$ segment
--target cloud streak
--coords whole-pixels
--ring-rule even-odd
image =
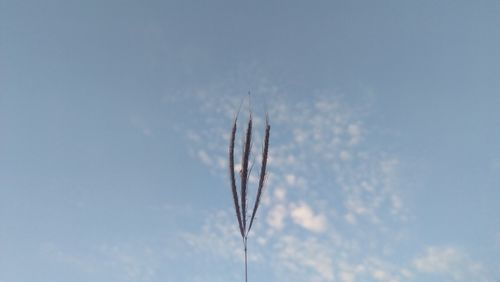
[[[492,281],[486,277],[483,265],[472,260],[462,251],[453,247],[447,246],[434,246],[426,248],[425,253],[417,257],[413,260],[413,264],[416,270],[422,273],[433,274],[437,274],[452,278],[455,281],[476,281],[481,282]]]

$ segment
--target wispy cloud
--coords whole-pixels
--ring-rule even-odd
[[[201,161],[204,164],[208,166],[213,166],[214,164],[210,156],[203,150],[199,150],[197,156]]]
[[[298,204],[293,203],[290,205],[291,215],[294,222],[295,223],[310,231],[317,232],[322,232],[326,230],[327,225],[326,216],[323,214],[315,214],[311,207],[307,204],[303,202],[299,202]]]
[[[232,219],[227,212],[221,211],[216,213],[209,215],[200,232],[195,234],[187,232],[182,235],[185,241],[196,250],[212,253],[225,258],[232,259],[234,258],[243,259],[242,255],[240,251],[241,240],[239,240],[239,231],[236,226],[232,224]]]
[[[258,256],[270,256],[277,270],[287,265],[292,271],[306,267],[317,281],[332,281],[336,278],[349,281],[360,275],[360,268],[348,269],[349,260],[361,263],[363,256],[358,249],[367,248],[367,233],[355,231],[358,227],[348,227],[359,222],[371,224],[369,234],[378,234],[386,229],[386,222],[401,221],[405,214],[403,201],[397,190],[396,182],[398,161],[396,157],[382,157],[366,149],[363,122],[356,118],[356,113],[334,96],[319,96],[292,104],[275,93],[265,93],[273,96],[273,103],[268,106],[272,124],[272,138],[269,164],[271,172],[259,217],[254,233],[260,245],[281,250],[277,253],[269,252],[264,247],[253,251]],[[231,96],[209,95],[205,92],[200,92],[199,97],[202,112],[207,114],[202,130],[185,132],[192,145],[192,150],[197,151],[196,157],[224,178],[227,172],[225,163],[228,140],[227,129],[223,125],[229,125],[241,100]],[[226,257],[240,253],[240,242],[231,238],[238,238],[235,224],[230,211],[226,211],[230,221],[223,221],[221,215],[210,217],[210,223],[205,224],[200,234],[190,233],[185,237],[193,247],[210,251]],[[390,281],[387,270],[379,270],[375,276]],[[214,247],[209,250],[196,242],[208,242]],[[342,253],[343,268],[335,260]],[[256,128],[262,125],[262,120],[256,115]],[[319,252],[327,249],[336,250],[338,254]],[[372,239],[370,244],[379,244]],[[301,246],[304,241],[309,244]]]
[[[267,97],[272,128],[269,167],[270,174],[258,218],[252,235],[259,244],[250,252],[258,263],[262,257],[284,279],[291,281],[383,281],[387,282],[414,281],[419,274],[424,273],[426,256],[403,262],[391,250],[397,249],[402,239],[401,233],[411,217],[399,188],[400,184],[399,172],[401,161],[396,155],[371,149],[365,112],[360,112],[348,106],[337,95],[323,94],[313,95],[304,100],[294,101],[283,97],[275,87],[263,87],[259,95]],[[229,126],[241,101],[239,97],[215,93],[233,93],[222,89],[197,92],[200,112],[205,122],[196,131],[196,135],[186,132],[192,150],[199,153],[194,155],[225,181],[227,170],[226,164]],[[201,230],[187,232],[185,238],[194,248],[224,257],[242,257],[234,216],[229,208],[209,216]],[[256,128],[262,127],[263,123],[256,113]],[[253,146],[260,147],[258,142]]]
[[[282,204],[276,204],[269,210],[267,218],[267,223],[271,229],[271,230],[280,231],[284,228],[285,224],[285,220],[287,216],[288,212],[288,209]]]
[[[329,250],[324,248],[322,244],[318,240],[313,237],[310,237],[305,240],[294,236],[286,235],[279,239],[276,248],[278,253],[277,255],[283,267],[293,272],[301,274],[306,274],[310,273],[312,276],[308,278],[313,281],[333,281],[335,276],[334,275],[333,263],[331,254]]]
[[[442,246],[438,247],[434,246],[426,249],[424,253],[413,260],[413,264],[416,270],[422,273],[439,274],[445,277],[451,278],[455,281],[476,281],[480,282],[485,281],[491,281],[485,274],[485,270],[482,264],[474,261],[464,252],[456,248],[448,246]]]

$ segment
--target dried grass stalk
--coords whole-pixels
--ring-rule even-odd
[[[243,229],[246,230],[246,219],[247,189],[248,177],[249,177],[248,173],[249,159],[251,149],[252,125],[252,116],[250,112],[250,114],[246,134],[244,141],[244,145],[242,159],[242,168],[240,176],[241,180],[241,205],[242,219]]]
[[[249,170],[249,160],[252,148],[252,113],[250,112],[246,133],[243,140],[242,161],[242,166],[240,172],[240,178],[241,182],[240,186],[241,190],[240,201],[238,198],[238,191],[235,178],[234,155],[234,150],[237,128],[237,116],[235,117],[231,133],[229,149],[229,164],[231,188],[235,210],[238,221],[240,231],[243,241],[245,257],[245,281],[247,281],[247,239],[255,218],[258,209],[264,186],[266,177],[267,162],[269,146],[270,130],[269,118],[266,114],[266,124],[265,135],[263,144],[261,170],[260,171],[258,187],[254,205],[251,215],[250,223],[247,227],[247,205],[248,183],[250,174],[254,165],[254,161]]]
[[[250,232],[256,213],[259,205],[266,176],[267,161],[268,155],[269,142],[270,128],[268,116],[266,116],[266,126],[262,156],[262,161],[258,187],[256,198],[251,218],[250,223],[248,230],[248,232]]]
[[[237,116],[236,116],[233,124],[230,141],[229,154],[229,169],[231,182],[232,196],[233,196],[234,206],[236,213],[240,231],[242,237],[244,237],[245,232],[242,223],[242,217],[238,200],[238,195],[235,177],[234,160],[234,147],[237,128]]]

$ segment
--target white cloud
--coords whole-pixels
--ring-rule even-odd
[[[378,280],[383,281],[385,280],[387,275],[386,274],[384,271],[380,270],[377,270],[373,271],[373,277]]]
[[[207,152],[203,150],[199,150],[197,154],[198,157],[205,165],[210,166],[213,164],[211,157],[207,154]]]
[[[290,186],[294,186],[296,183],[296,176],[292,174],[286,174],[285,177],[286,180],[288,185]]]
[[[348,132],[350,137],[349,144],[351,145],[355,145],[359,143],[361,138],[361,128],[359,124],[349,124],[347,128],[347,132]]]
[[[291,236],[284,236],[279,241],[277,247],[279,256],[283,262],[285,268],[287,268],[292,271],[301,273],[305,270],[312,270],[314,273],[313,277],[318,275],[321,280],[319,281],[334,281],[334,273],[333,264],[331,256],[328,252],[329,250],[324,248],[316,239],[312,238],[304,240]]]
[[[414,264],[417,270],[424,272],[436,273],[441,272],[448,272],[452,267],[458,263],[463,259],[462,255],[456,249],[449,247],[443,247],[439,248],[433,247],[429,247],[426,251],[425,255],[414,260]]]
[[[358,280],[356,278],[360,276],[366,271],[366,267],[360,264],[356,265],[351,265],[345,262],[341,261],[338,264],[339,272],[340,270],[339,277],[340,281],[343,282],[354,282]]]
[[[344,150],[343,149],[340,153],[340,160],[345,161],[347,161],[351,159],[351,155],[348,151]]]
[[[285,201],[286,199],[286,190],[282,187],[276,187],[275,191],[274,192],[275,197],[277,201]]]
[[[306,132],[298,128],[293,131],[294,133],[294,138],[295,142],[301,143],[305,141],[308,137],[308,136]]]
[[[400,270],[401,275],[405,280],[409,280],[414,276],[413,273],[409,270],[405,268],[404,268]]]
[[[347,213],[345,216],[345,219],[349,224],[354,225],[357,223],[356,217],[355,215],[351,213]]]
[[[267,222],[270,227],[274,230],[282,230],[284,226],[284,222],[286,215],[286,208],[282,205],[277,205],[271,209],[267,217]]]
[[[326,230],[327,224],[326,216],[322,214],[315,214],[309,205],[303,202],[296,204],[291,204],[290,208],[291,210],[291,216],[294,222],[304,228],[310,231],[317,232],[322,232]]]
[[[413,264],[416,270],[423,273],[441,274],[450,277],[456,281],[490,281],[485,276],[484,269],[482,265],[470,259],[464,252],[452,247],[447,246],[445,247],[428,247],[424,254],[414,259]]]
[[[345,282],[354,282],[355,280],[355,274],[351,272],[342,271],[340,274],[340,281]]]
[[[383,270],[379,269],[377,269],[372,272],[373,279],[374,278],[379,281],[388,282],[397,282],[400,280],[396,278],[387,273]]]

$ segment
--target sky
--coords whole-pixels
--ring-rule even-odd
[[[231,123],[240,105],[237,151],[241,149],[242,129],[251,110],[255,121],[254,149],[257,162],[262,140],[265,113],[269,114],[271,130],[267,184],[249,241],[249,281],[340,282],[500,281],[500,122],[500,2],[496,1],[180,1],[0,1],[0,281],[187,282],[218,282],[243,281],[243,251],[229,186],[227,156]],[[250,178],[250,203],[254,202],[256,174]]]

